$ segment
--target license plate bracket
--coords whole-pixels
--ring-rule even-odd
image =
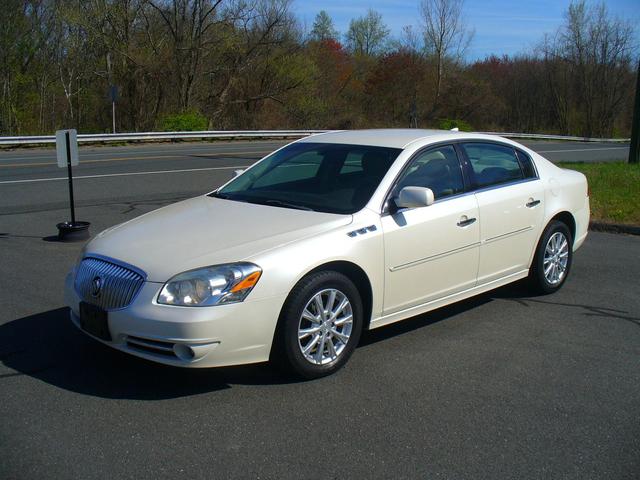
[[[92,335],[102,340],[111,341],[112,339],[108,323],[108,312],[97,306],[84,302],[80,302],[79,306],[80,316],[80,325],[83,330]]]

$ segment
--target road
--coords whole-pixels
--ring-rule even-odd
[[[283,142],[260,141],[256,142],[179,143],[148,144],[120,147],[80,147],[81,164],[74,169],[76,198],[79,205],[94,205],[117,201],[140,201],[153,202],[184,198],[209,191],[232,176],[233,170],[249,165],[284,144]],[[0,151],[0,214],[60,208],[67,202],[66,170],[56,167],[55,149],[45,149]],[[523,142],[552,161],[624,161],[628,154],[628,146],[617,144],[570,142],[539,142]]]
[[[0,472],[1,479],[61,478],[303,478],[430,478],[457,479],[506,478],[637,479],[640,471],[640,297],[637,282],[640,277],[640,237],[592,233],[576,255],[571,277],[558,294],[533,298],[523,286],[513,286],[367,334],[346,368],[329,378],[300,383],[263,365],[202,371],[184,370],[152,364],[107,348],[78,332],[69,322],[61,291],[63,277],[78,255],[82,245],[50,242],[57,222],[67,219],[65,180],[38,180],[64,176],[38,151],[20,152],[17,159],[0,152]],[[215,188],[239,166],[249,164],[277,145],[272,143],[201,144],[100,148],[83,151],[83,163],[77,170],[76,185],[79,219],[91,221],[93,233],[174,201]],[[172,173],[146,173],[166,170],[192,170]],[[48,162],[27,167],[5,165]]]

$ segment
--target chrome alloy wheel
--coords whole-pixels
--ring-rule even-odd
[[[566,273],[569,255],[569,245],[566,236],[561,232],[555,232],[549,239],[545,248],[543,264],[544,272],[544,276],[550,285],[558,285],[563,279]]]
[[[325,289],[315,294],[307,303],[299,320],[298,333],[298,343],[301,351],[306,360],[315,365],[323,365],[331,362],[340,356],[349,341],[353,326],[353,312],[352,307],[346,295],[337,289]]]

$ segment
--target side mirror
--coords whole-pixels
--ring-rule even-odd
[[[235,178],[241,175],[246,170],[242,169],[236,169],[238,170],[234,170],[234,178]]]
[[[411,186],[403,187],[394,202],[398,208],[418,208],[432,205],[435,200],[433,191],[430,188]]]

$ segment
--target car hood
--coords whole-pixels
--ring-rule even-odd
[[[205,266],[244,260],[270,249],[351,223],[352,216],[308,211],[246,203],[201,196],[167,206],[106,230],[94,238],[86,247],[86,255],[98,254],[122,261],[144,270],[149,281],[164,282],[173,276],[184,271]]]

